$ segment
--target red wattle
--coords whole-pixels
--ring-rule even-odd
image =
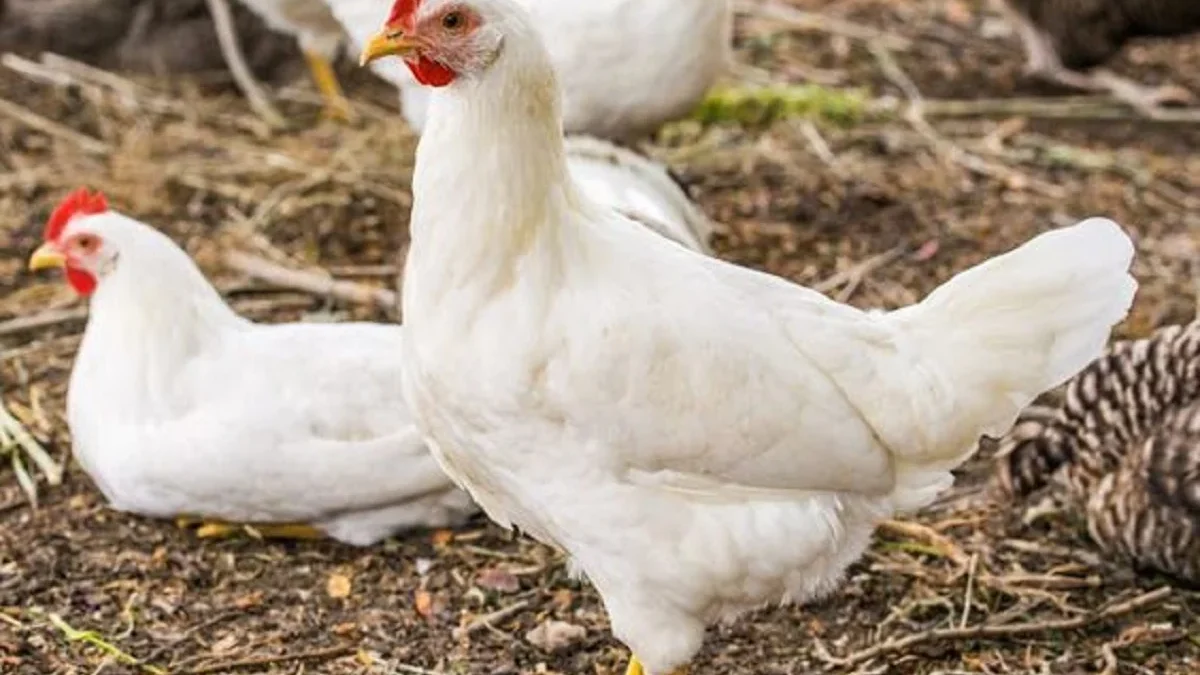
[[[69,266],[65,268],[66,278],[70,286],[80,295],[85,297],[90,295],[95,291],[97,284],[96,278],[91,273]]]
[[[456,79],[457,74],[446,66],[434,60],[421,56],[415,62],[406,60],[406,64],[418,82],[426,86],[441,87],[448,85]]]

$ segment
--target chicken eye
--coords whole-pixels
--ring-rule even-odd
[[[95,252],[99,247],[99,239],[91,235],[83,234],[77,237],[75,242],[76,246],[80,252],[87,254]]]
[[[448,30],[455,30],[461,27],[463,23],[463,17],[461,13],[457,11],[453,11],[444,15],[441,22],[443,27]]]

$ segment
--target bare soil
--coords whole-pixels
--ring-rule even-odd
[[[829,291],[856,305],[893,307],[914,301],[955,273],[1047,229],[1089,215],[1111,216],[1137,233],[1140,294],[1123,337],[1191,319],[1195,312],[1200,125],[1144,121],[1108,103],[1062,104],[1064,93],[1027,83],[1015,35],[993,34],[998,18],[980,1],[793,0],[791,4],[909,40],[894,60],[935,110],[945,100],[1004,99],[1025,109],[998,113],[981,108],[929,117],[938,138],[921,133],[899,115],[872,112],[850,126],[793,119],[764,124],[677,124],[646,149],[670,164],[721,228],[715,243],[720,256]],[[41,507],[30,508],[8,467],[0,468],[0,672],[25,673],[423,673],[620,673],[626,654],[612,638],[595,592],[569,580],[560,555],[480,520],[454,533],[419,532],[364,550],[320,542],[270,542],[248,537],[204,542],[171,524],[113,512],[74,465],[60,487],[41,486]],[[214,77],[52,86],[0,67],[0,391],[5,403],[59,459],[69,461],[69,439],[63,417],[67,377],[82,324],[79,304],[57,278],[24,271],[51,205],[79,183],[103,189],[121,210],[162,227],[191,251],[240,310],[261,321],[295,320],[312,313],[388,321],[380,307],[336,302],[262,284],[221,266],[220,246],[234,246],[293,267],[390,288],[405,239],[413,138],[396,116],[394,91],[349,67],[346,83],[364,118],[350,127],[320,120],[307,80],[283,92],[293,131],[265,136],[243,101]],[[1200,595],[1095,554],[1077,517],[1059,510],[1024,524],[1027,505],[998,504],[979,488],[989,472],[986,447],[963,471],[959,487],[902,531],[880,530],[876,544],[832,597],[810,606],[765,610],[713,630],[693,673],[777,674],[821,671],[895,673],[1200,673]],[[739,78],[767,70],[775,81],[863,88],[873,110],[905,105],[906,95],[863,41],[838,35],[827,22],[801,31],[757,12],[739,17]],[[1136,44],[1114,65],[1151,83],[1169,80],[1200,93],[1200,40]],[[535,645],[526,634],[550,619],[580,626],[584,635],[554,653]],[[859,651],[905,638],[872,657]],[[945,628],[993,626],[947,634]]]

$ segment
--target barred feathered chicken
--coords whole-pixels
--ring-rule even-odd
[[[1091,537],[1104,549],[1122,555],[1138,565],[1155,569],[1200,584],[1200,322],[1166,328],[1145,339],[1117,343],[1069,383],[1058,407],[1029,409],[1010,434],[1002,439],[998,451],[995,480],[1004,494],[1023,496],[1050,482],[1066,494],[1069,503],[1085,512]]]
[[[1000,0],[1008,9],[1017,26],[1028,56],[1027,71],[1032,75],[1075,89],[1106,92],[1150,115],[1156,114],[1161,103],[1190,101],[1191,93],[1174,86],[1149,88],[1100,68],[1128,42],[1139,37],[1168,37],[1200,32],[1200,3],[1195,0]]]

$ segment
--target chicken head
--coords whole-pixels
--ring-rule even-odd
[[[55,267],[63,268],[69,285],[81,296],[92,295],[98,284],[98,279],[112,268],[115,256],[100,234],[87,228],[69,226],[79,216],[102,214],[109,209],[104,194],[81,187],[65,197],[52,212],[45,227],[42,245],[29,258],[29,270],[36,270]]]
[[[494,24],[502,17],[489,11],[492,3],[488,0],[465,2],[461,0],[396,0],[383,29],[368,42],[359,58],[362,66],[381,57],[393,55],[401,57],[420,84],[437,87],[446,86],[460,77],[479,73],[487,69],[500,54],[503,38],[501,31]]]

